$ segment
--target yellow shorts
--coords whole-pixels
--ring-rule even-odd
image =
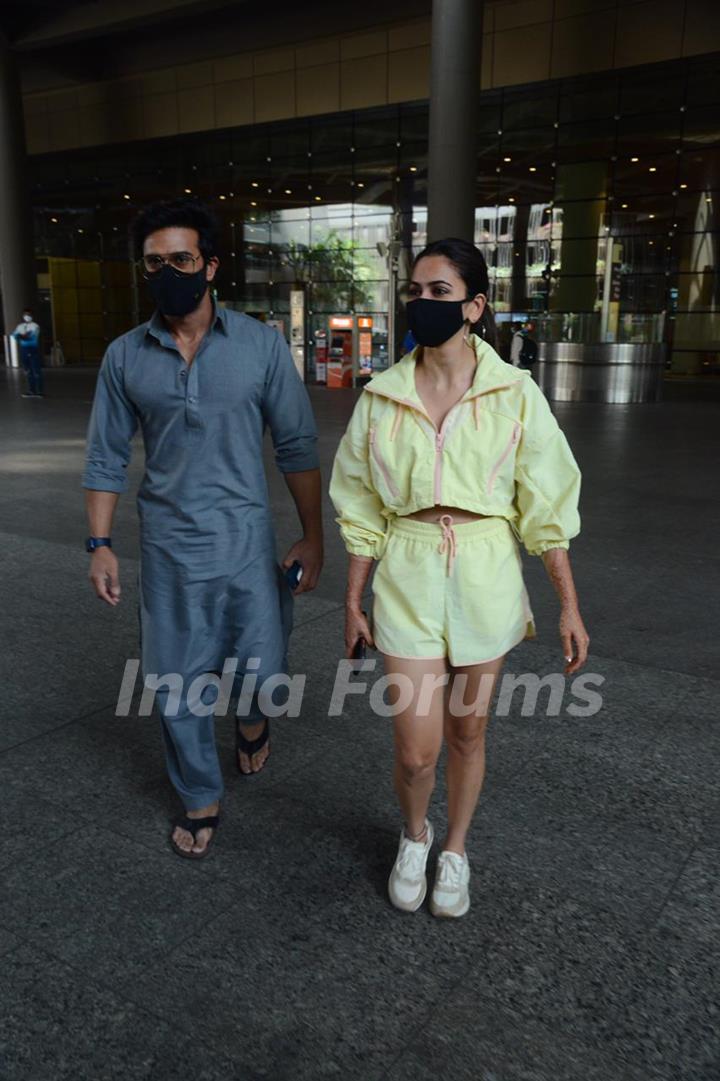
[[[444,515],[438,524],[403,518],[392,519],[385,551],[377,567],[373,583],[374,602],[373,609],[374,637],[379,651],[403,659],[447,659],[455,667],[486,663],[503,655],[525,638],[535,636],[534,621],[522,575],[522,566],[518,546],[509,523],[503,518],[489,518],[454,525],[451,515]]]

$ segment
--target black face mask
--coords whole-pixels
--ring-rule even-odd
[[[193,274],[178,272],[167,264],[146,279],[151,294],[160,312],[169,316],[185,316],[195,310],[201,302],[208,287],[205,266]]]
[[[465,301],[442,301],[419,298],[407,303],[406,310],[409,327],[418,344],[429,347],[436,347],[447,341],[459,331],[466,320],[462,311]]]

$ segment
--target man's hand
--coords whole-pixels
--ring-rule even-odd
[[[303,571],[301,580],[297,588],[293,591],[295,595],[312,590],[316,587],[323,564],[323,548],[322,539],[303,538],[292,546],[282,563],[283,568],[288,569],[296,560],[301,564]]]
[[[119,573],[118,560],[109,547],[101,547],[92,552],[89,573],[89,577],[98,598],[115,607],[119,603],[121,591],[119,581]]]

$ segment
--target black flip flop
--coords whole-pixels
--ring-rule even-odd
[[[173,831],[179,827],[192,835],[194,843],[198,831],[204,828],[210,828],[214,831],[205,848],[201,852],[185,851],[174,841],[171,833],[170,842],[176,854],[184,858],[193,859],[202,859],[207,856],[214,840],[219,823],[219,814],[198,818],[190,818],[185,816],[177,820],[173,826]]]
[[[268,742],[270,731],[269,719],[265,717],[265,727],[262,733],[255,740],[249,740],[241,733],[239,721],[236,721],[236,765],[239,774],[244,777],[250,777],[255,776],[264,770],[268,760],[269,754],[262,767],[258,770],[245,773],[240,767],[238,756],[240,751],[250,758],[265,746]]]

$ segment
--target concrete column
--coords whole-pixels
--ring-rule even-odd
[[[476,178],[476,113],[479,102],[483,4],[477,0],[433,0],[432,21],[428,196],[428,241],[450,236],[473,240]]]
[[[524,312],[528,307],[527,284],[527,265],[528,229],[530,210],[529,204],[519,204],[516,209],[514,222],[512,272],[511,287],[511,311],[516,312]]]
[[[551,305],[554,311],[582,313],[593,312],[597,296],[597,272],[598,244],[607,191],[607,165],[602,161],[562,165],[557,169],[555,204],[563,209],[562,240],[560,248],[560,262],[561,270],[557,289]]]
[[[24,120],[19,76],[15,57],[5,36],[0,29],[0,284],[5,331],[13,330],[20,319],[24,306],[37,310],[37,291],[34,246],[34,231],[26,163]]]

